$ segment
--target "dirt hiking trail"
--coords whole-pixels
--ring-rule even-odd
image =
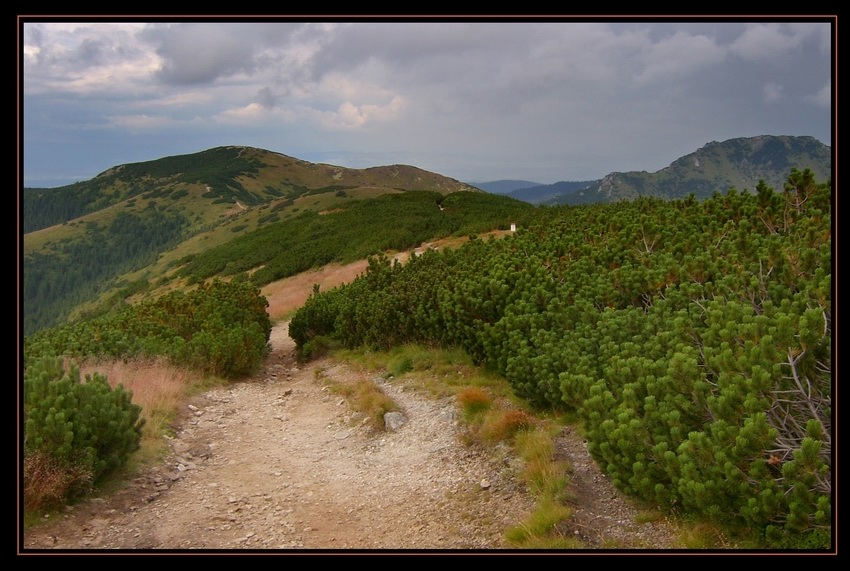
[[[275,325],[271,338],[272,351],[261,372],[251,378],[193,397],[176,423],[169,454],[162,464],[149,468],[117,492],[84,500],[23,533],[24,551],[53,553],[65,550],[273,550],[277,552],[312,550],[507,550],[504,531],[528,518],[534,502],[519,478],[521,463],[506,446],[487,453],[462,443],[455,399],[439,399],[404,388],[403,378],[389,382],[347,364],[321,359],[302,366],[296,362],[294,345],[285,322]],[[636,524],[638,510],[615,490],[592,462],[580,437],[568,429],[559,440],[559,454],[570,461],[575,517],[559,531],[581,540],[590,549],[621,548],[660,549],[675,547],[674,530],[664,518]],[[324,379],[348,383],[364,378],[372,380],[401,406],[407,422],[395,431],[377,432],[357,420],[343,398],[330,392]]]

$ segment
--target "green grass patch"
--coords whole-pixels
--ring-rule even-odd
[[[579,549],[583,547],[582,543],[574,538],[566,537],[557,532],[557,525],[573,515],[572,509],[550,498],[546,498],[538,502],[536,509],[526,521],[508,530],[505,535],[506,541],[512,546],[528,549],[549,548],[553,545],[558,545],[565,549]]]

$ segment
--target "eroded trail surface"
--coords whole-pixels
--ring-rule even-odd
[[[454,400],[439,400],[404,389],[403,384],[374,381],[401,406],[408,421],[396,431],[376,433],[361,423],[353,423],[350,409],[340,396],[332,394],[318,376],[348,383],[368,374],[337,362],[320,360],[301,367],[296,362],[286,323],[278,324],[272,332],[272,352],[261,373],[251,379],[195,396],[179,421],[170,454],[162,465],[148,470],[123,489],[106,497],[88,499],[24,533],[25,550],[277,550],[504,549],[504,531],[527,518],[534,504],[517,477],[518,465],[506,450],[485,454],[460,442]],[[636,525],[634,508],[612,488],[591,462],[579,436],[565,432],[561,449],[573,465],[576,517],[572,528],[561,530],[584,541],[589,548],[609,547],[671,548],[673,533],[664,519]]]

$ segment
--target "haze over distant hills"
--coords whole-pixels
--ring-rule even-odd
[[[568,194],[576,190],[584,188],[596,181],[563,181],[548,185],[529,181],[517,180],[501,180],[482,183],[469,183],[476,187],[491,193],[504,195],[536,205],[559,196]]]
[[[494,194],[498,194],[507,195],[516,190],[539,186],[543,186],[543,183],[521,180],[498,180],[489,182],[469,182],[468,184]]]
[[[781,190],[791,168],[803,169],[810,168],[818,180],[826,180],[832,173],[832,148],[814,138],[805,136],[765,136],[737,138],[719,142],[711,142],[696,151],[680,157],[669,166],[654,173],[644,171],[614,172],[596,181],[560,182],[550,185],[532,184],[520,186],[521,181],[496,181],[489,183],[475,183],[477,187],[489,192],[503,194],[534,204],[580,204],[600,202],[612,202],[647,195],[670,199],[683,198],[692,193],[699,199],[707,198],[716,191],[725,192],[731,187],[753,190],[762,178],[768,186]]]

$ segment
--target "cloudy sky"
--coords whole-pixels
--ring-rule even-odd
[[[772,20],[756,21],[519,21],[434,21],[326,20],[304,21],[218,19],[214,21],[60,21],[21,17],[20,32],[23,176],[24,186],[57,186],[91,178],[115,165],[201,151],[221,145],[255,146],[309,161],[358,168],[398,163],[409,164],[467,182],[519,179],[543,183],[597,179],[613,171],[644,170],[653,172],[712,141],[759,135],[808,135],[832,145],[832,21]]]

